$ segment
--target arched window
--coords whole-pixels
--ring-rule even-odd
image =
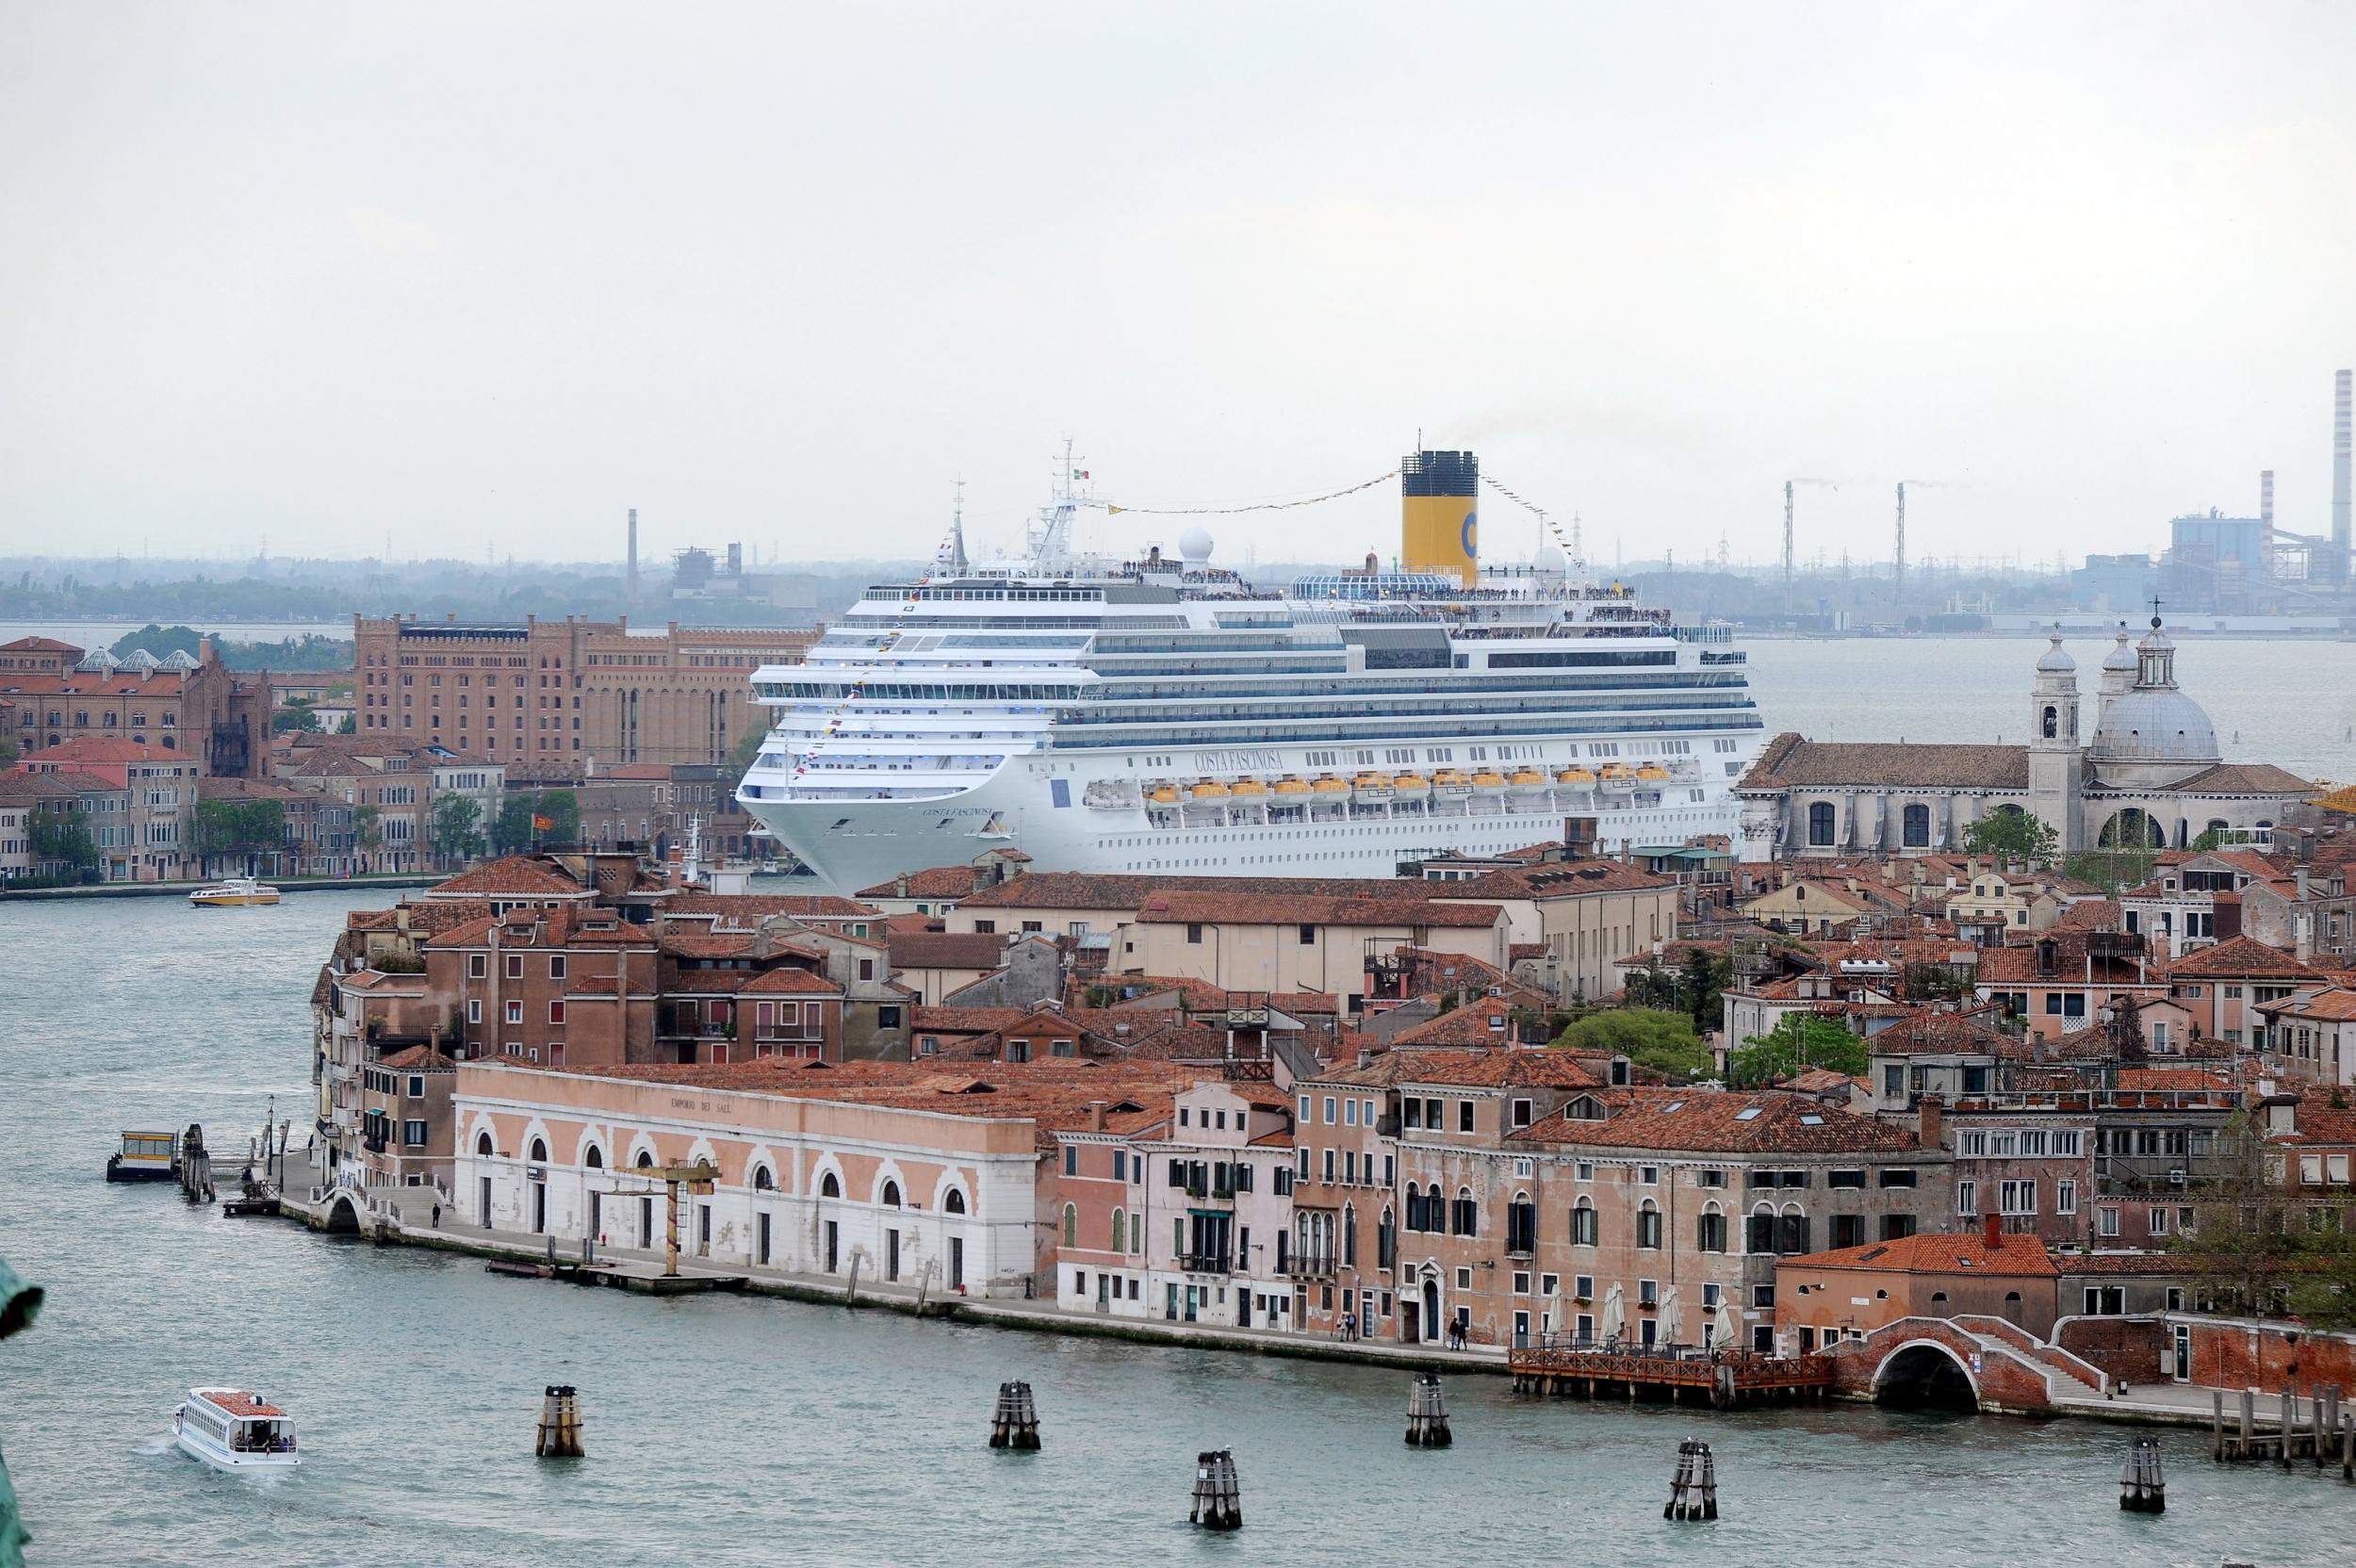
[[[774,1180],[770,1168],[765,1164],[760,1164],[754,1168],[751,1184],[755,1190],[765,1191],[774,1189]]]
[[[633,1163],[635,1168],[641,1169],[648,1169],[653,1168],[655,1163],[651,1152],[642,1149],[638,1152]]]
[[[548,1163],[548,1153],[545,1140],[535,1135],[530,1146],[529,1162],[540,1166]]]
[[[1931,841],[1931,813],[1927,805],[1914,804],[1906,807],[1903,813],[1902,833],[1904,847],[1928,847]]]
[[[1356,1224],[1354,1204],[1346,1204],[1342,1215],[1340,1238],[1341,1246],[1340,1264],[1353,1268],[1356,1265]]]
[[[481,1157],[491,1157],[494,1153],[494,1143],[491,1135],[487,1131],[480,1133],[476,1141],[475,1150],[476,1154]]]
[[[1388,1269],[1395,1266],[1397,1259],[1397,1231],[1394,1211],[1386,1207],[1382,1214],[1378,1226],[1378,1268]]]
[[[1077,1246],[1077,1215],[1076,1206],[1067,1202],[1064,1208],[1062,1229],[1064,1245],[1068,1247]]]
[[[2057,709],[2052,705],[2047,705],[2042,710],[2040,725],[2042,738],[2052,739],[2056,737],[2058,727]]]
[[[1422,1201],[1418,1184],[1412,1182],[1407,1184],[1405,1192],[1405,1229],[1411,1232],[1420,1232],[1426,1228],[1422,1223]]]
[[[881,1193],[881,1201],[883,1206],[895,1209],[901,1207],[901,1192],[897,1183],[889,1180],[884,1183]]]
[[[591,1169],[603,1169],[603,1158],[600,1149],[593,1144],[584,1152],[583,1162],[585,1168]]]
[[[1478,1235],[1478,1202],[1468,1186],[1461,1187],[1454,1202],[1450,1229],[1451,1233],[1463,1236]]]
[[[1507,1213],[1507,1232],[1505,1249],[1508,1253],[1534,1253],[1536,1221],[1536,1207],[1527,1192],[1517,1192],[1509,1205]]]
[[[968,1213],[966,1200],[962,1191],[953,1188],[946,1194],[943,1204],[944,1213],[954,1215],[963,1215]]]
[[[1116,1207],[1111,1214],[1111,1250],[1118,1252],[1126,1252],[1126,1216],[1122,1209]]]
[[[822,1178],[820,1192],[822,1198],[833,1199],[841,1197],[840,1184],[835,1173],[829,1169]]]
[[[1704,1252],[1726,1252],[1727,1240],[1726,1217],[1713,1200],[1697,1217],[1696,1230],[1697,1250]]]
[[[1662,1217],[1658,1203],[1647,1198],[1641,1204],[1637,1218],[1636,1243],[1640,1250],[1660,1250],[1662,1245]]]
[[[1589,1199],[1583,1196],[1578,1200],[1570,1213],[1571,1240],[1574,1245],[1591,1247],[1599,1245],[1599,1220],[1597,1212]]]
[[[1808,841],[1811,846],[1832,846],[1835,842],[1836,809],[1831,803],[1819,802],[1809,805],[1808,816]]]

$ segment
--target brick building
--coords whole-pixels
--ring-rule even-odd
[[[627,622],[555,621],[487,625],[354,616],[359,736],[443,745],[459,760],[569,768],[575,777],[630,763],[720,765],[743,735],[762,727],[763,711],[754,700],[752,676],[762,665],[797,662],[819,632],[804,629],[632,630]]]
[[[52,639],[27,637],[0,645],[0,701],[12,710],[18,750],[26,755],[79,739],[133,740],[188,760],[203,776],[248,776],[257,764],[270,734],[270,687],[267,672],[234,673],[221,663],[211,639],[202,639],[196,657],[179,651],[159,660],[141,651],[122,662],[104,650],[92,652]]]

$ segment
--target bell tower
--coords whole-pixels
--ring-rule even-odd
[[[2078,690],[2074,660],[2064,649],[2059,632],[2051,634],[2049,648],[2037,662],[2027,758],[2029,809],[2053,829],[2062,854],[2073,853],[2083,846],[2082,758],[2078,742]]]

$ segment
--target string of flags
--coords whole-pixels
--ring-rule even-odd
[[[1107,514],[1129,512],[1161,515],[1195,515],[1232,514],[1262,511],[1289,509],[1313,505],[1356,494],[1384,483],[1399,477],[1399,470],[1395,468],[1370,480],[1326,494],[1299,499],[1221,507],[1162,508],[1126,506],[1106,504]]]
[[[1566,535],[1547,512],[1487,474],[1483,474],[1481,480],[1509,499],[1536,515],[1564,551],[1566,559],[1576,562],[1583,559],[1579,541]]]

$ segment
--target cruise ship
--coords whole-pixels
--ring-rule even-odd
[[[845,893],[927,867],[968,863],[991,848],[1020,848],[1037,870],[1253,875],[1387,875],[1403,860],[1443,853],[1495,854],[1563,835],[1565,818],[1590,818],[1604,850],[1737,831],[1734,786],[1763,738],[1740,651],[1725,628],[1683,625],[1550,550],[1532,563],[1483,567],[1478,557],[1478,459],[1470,451],[1419,451],[1401,463],[1402,546],[1397,560],[1265,589],[1211,562],[1211,537],[1190,527],[1173,559],[1155,546],[1124,560],[1077,548],[1077,514],[1106,503],[1072,492],[1070,469],[1028,530],[1021,560],[970,563],[957,524],[920,581],[874,587],[794,665],[760,668],[756,695],[777,718],[737,797],[746,810],[822,880]]]

